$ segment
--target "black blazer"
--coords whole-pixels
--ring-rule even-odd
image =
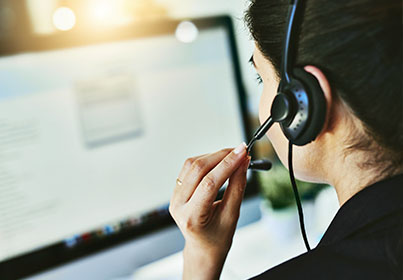
[[[403,279],[403,174],[381,181],[363,189],[346,202],[339,210],[317,247],[311,251],[301,255],[267,271],[252,279],[355,279],[379,279],[383,280],[390,279]]]

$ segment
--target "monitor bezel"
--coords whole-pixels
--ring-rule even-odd
[[[28,253],[11,258],[0,262],[0,278],[4,280],[25,277],[42,272],[102,251],[149,234],[176,225],[168,211],[168,204],[156,214],[138,228],[134,228],[81,244],[72,248],[67,248],[64,242],[53,244]],[[166,19],[106,30],[89,32],[81,31],[71,31],[49,36],[37,36],[20,34],[8,39],[7,42],[0,42],[0,57],[26,53],[31,53],[61,49],[142,38],[174,33],[178,25],[184,19]],[[233,72],[237,89],[244,130],[244,135],[252,135],[251,122],[248,115],[247,104],[247,95],[243,84],[239,59],[236,43],[234,27],[231,17],[226,15],[220,16],[186,19],[192,21],[200,29],[212,28],[221,26],[226,29],[233,63]],[[259,189],[257,177],[253,174],[249,179],[244,198],[256,195]],[[218,196],[222,196],[222,191]]]

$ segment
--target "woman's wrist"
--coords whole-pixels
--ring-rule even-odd
[[[200,246],[193,246],[186,243],[183,253],[184,260],[183,277],[184,280],[191,279],[219,279],[226,257],[228,252],[217,252],[214,250],[201,248]]]

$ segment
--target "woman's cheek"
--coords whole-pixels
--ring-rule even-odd
[[[275,98],[270,96],[273,94],[270,94],[269,90],[264,86],[262,94],[260,99],[259,106],[259,120],[262,125],[264,121],[265,122],[270,115],[272,100]]]
[[[288,140],[285,136],[281,129],[280,125],[278,123],[274,124],[270,131],[268,131],[267,136],[272,144],[273,147],[276,153],[283,165],[287,167],[288,165],[288,157],[287,159],[288,151]]]

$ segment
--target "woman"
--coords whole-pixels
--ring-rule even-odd
[[[334,1],[312,0],[306,2],[300,26],[295,64],[302,67],[318,81],[326,101],[326,114],[323,128],[314,141],[306,145],[294,148],[294,170],[297,178],[308,181],[326,183],[334,186],[341,207],[318,246],[311,251],[284,263],[262,274],[257,278],[278,279],[311,278],[318,279],[403,279],[403,137],[402,48],[402,2],[394,0],[344,0]],[[250,159],[243,144],[234,149],[225,149],[217,152],[188,159],[180,172],[170,205],[170,211],[185,238],[183,279],[218,279],[232,242],[246,181],[246,172]],[[256,44],[252,62],[264,87],[259,108],[259,117],[262,123],[267,118],[279,84],[282,44],[289,1],[267,0],[253,0],[246,14],[246,21]],[[282,163],[287,167],[287,154],[288,142],[277,123],[266,133]],[[219,189],[229,177],[229,185],[222,200],[214,202]]]

